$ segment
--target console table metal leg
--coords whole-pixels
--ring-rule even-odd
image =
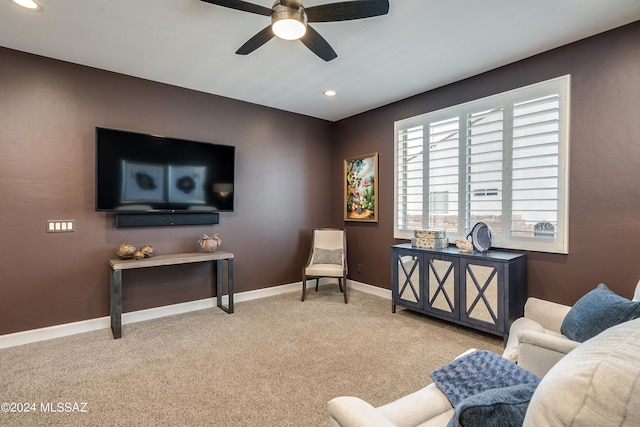
[[[122,310],[122,270],[110,270],[110,306],[111,328],[114,339],[121,338],[122,334],[122,326],[121,322]]]
[[[228,268],[228,275],[227,279],[228,283],[229,303],[229,309],[228,313],[233,313],[234,309],[234,261],[232,258],[227,260]]]
[[[226,259],[227,263],[227,269],[228,303],[227,307],[224,306],[222,301],[223,297],[223,260],[217,260],[216,265],[216,286],[217,306],[228,313],[233,313],[234,309],[233,292],[233,258],[230,259]]]

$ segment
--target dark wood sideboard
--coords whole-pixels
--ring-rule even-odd
[[[452,246],[439,250],[413,248],[409,243],[391,246],[392,272],[392,311],[395,313],[398,306],[500,336],[507,340],[510,324],[517,318],[522,316],[526,299],[526,254],[495,250],[483,252],[462,253]]]

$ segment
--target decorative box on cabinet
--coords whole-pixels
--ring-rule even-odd
[[[392,311],[396,313],[396,306],[400,306],[419,312],[507,338],[510,325],[517,318],[522,316],[526,297],[526,256],[520,253],[492,250],[482,253],[460,253],[456,247],[437,250],[415,248],[408,244],[392,245]]]

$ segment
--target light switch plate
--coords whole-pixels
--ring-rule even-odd
[[[75,231],[75,220],[46,220],[46,233],[56,233],[71,232]]]

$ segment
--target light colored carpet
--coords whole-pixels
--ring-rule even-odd
[[[317,294],[310,286],[305,303],[300,301],[300,292],[235,304],[235,314],[229,315],[216,308],[122,326],[123,339],[113,340],[109,329],[0,350],[0,402],[35,403],[30,413],[0,413],[0,425],[17,426],[87,426],[323,426],[328,424],[326,402],[335,396],[356,395],[378,406],[421,388],[430,382],[429,373],[471,347],[502,352],[502,339],[440,321],[401,309],[392,315],[390,300],[355,291],[350,292],[349,304],[345,304],[336,286],[322,286]],[[80,404],[84,402],[87,412],[42,412],[60,403]]]

